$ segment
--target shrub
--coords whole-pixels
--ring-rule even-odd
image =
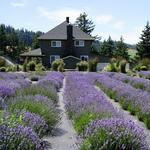
[[[98,63],[97,59],[92,59],[94,60],[89,60],[88,64],[89,62],[89,71],[94,72],[96,72],[97,67],[97,63]]]
[[[29,127],[25,127],[21,125],[17,125],[16,127],[10,127],[6,124],[1,124],[0,127],[0,149],[7,150],[19,149],[24,150],[42,150],[44,149],[44,145],[38,136],[33,130],[33,129]]]
[[[46,71],[45,67],[41,64],[43,63],[38,63],[35,68],[36,71]]]
[[[34,61],[31,61],[27,64],[29,71],[35,71],[36,63]]]
[[[143,129],[139,128],[135,123],[129,120],[117,119],[113,118],[111,119],[105,119],[94,121],[91,123],[90,124],[86,131],[84,135],[85,140],[84,140],[82,145],[81,146],[80,150],[96,150],[100,149],[105,150],[119,150],[123,149],[128,150],[134,149],[138,150],[145,149],[143,150],[148,150],[148,146],[146,142],[145,141],[146,137],[143,131]]]
[[[34,113],[38,115],[43,118],[48,126],[49,130],[51,131],[58,121],[58,114],[54,109],[50,108],[46,105],[40,102],[30,101],[32,100],[25,100],[27,101],[19,100],[21,101],[17,101],[13,103],[11,103],[8,107],[8,108],[11,112],[15,112],[16,110],[20,110],[20,111],[24,110],[29,112]]]
[[[48,127],[46,123],[43,118],[42,118],[38,115],[34,113],[26,112],[22,111],[22,112],[11,113],[7,112],[3,112],[3,115],[1,116],[2,120],[0,123],[2,124],[6,124],[10,127],[16,127],[18,124],[32,128],[38,135],[39,136],[41,137],[46,134],[46,132],[48,129]]]
[[[26,61],[23,65],[23,71],[26,72],[27,72],[27,65]]]
[[[92,121],[98,119],[107,118],[111,116],[110,114],[106,113],[99,113],[89,112],[85,112],[83,113],[78,117],[74,119],[74,125],[77,132],[81,134],[82,133],[83,133],[86,128],[87,125]]]
[[[55,71],[59,71],[60,69],[60,71],[64,70],[64,63],[62,59],[58,59],[54,61],[53,60],[52,66],[52,70]]]
[[[6,62],[5,61],[4,59],[0,58],[0,67],[4,67]]]
[[[64,72],[64,62],[62,62],[58,67],[58,71],[60,72]]]
[[[121,62],[120,60],[120,69],[121,73],[126,73],[126,62],[127,64],[126,60],[122,60]]]
[[[81,62],[77,63],[77,67],[78,71],[88,71],[88,68],[89,66],[87,61],[79,61]]]
[[[57,101],[58,97],[57,96],[56,90],[53,86],[49,85],[51,86],[45,85],[48,87],[44,87],[39,85],[35,85],[28,87],[17,91],[16,94],[16,95],[21,96],[19,95],[23,96],[22,95],[26,96],[31,95],[41,95],[46,96],[52,100],[55,101]]]
[[[6,67],[1,67],[0,70],[0,72],[6,72]]]

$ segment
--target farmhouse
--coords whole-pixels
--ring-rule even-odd
[[[91,50],[92,43],[94,40],[91,36],[82,31],[74,25],[70,24],[69,19],[69,17],[66,17],[66,20],[54,28],[38,38],[40,43],[40,48],[26,53],[21,54],[21,57],[25,57],[23,58],[30,57],[41,57],[43,65],[47,67],[51,67],[52,62],[57,59],[63,59],[65,63],[65,68],[68,69],[73,69],[76,67],[76,63],[82,60],[86,60],[90,59],[91,55]]]

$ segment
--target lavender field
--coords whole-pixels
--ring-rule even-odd
[[[72,125],[77,133],[78,149],[83,150],[99,150],[97,149],[106,150],[149,150],[150,144],[145,131],[150,128],[150,107],[149,103],[150,97],[150,81],[147,79],[128,76],[124,74],[114,73],[92,73],[70,72],[63,73],[57,72],[48,72],[42,75],[37,75],[38,81],[34,82],[30,81],[30,75],[26,73],[0,73],[0,150],[12,150],[16,149],[21,150],[35,150],[54,149],[48,147],[51,141],[47,142],[43,139],[46,137],[52,136],[53,131],[56,127],[59,128],[61,113],[58,109],[58,104],[61,100],[63,104],[64,102],[65,112],[68,117],[68,119],[72,121]],[[137,116],[140,121],[144,122],[145,128],[127,116],[123,115],[123,109],[127,110],[133,115]],[[114,100],[122,106],[122,110],[119,110],[110,102]],[[58,97],[59,88],[63,88],[63,100]]]

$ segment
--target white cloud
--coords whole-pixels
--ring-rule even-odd
[[[97,16],[95,19],[98,24],[105,24],[110,23],[113,19],[114,18],[110,15],[100,15],[102,16]]]
[[[123,21],[119,21],[115,23],[114,24],[113,26],[114,28],[119,30],[124,28],[125,23]]]
[[[141,32],[142,34],[143,26],[139,26],[141,27],[136,27],[130,32],[124,34],[123,36],[125,40],[125,42],[129,43],[134,44],[138,43],[140,39],[139,39]]]
[[[27,1],[28,0],[15,0],[11,2],[10,1],[10,5],[14,7],[24,7],[26,5]]]
[[[65,20],[65,19],[67,16],[71,18],[71,22],[72,21],[74,22],[76,19],[80,14],[80,13],[84,12],[81,10],[68,8],[58,9],[60,10],[55,10],[51,11],[44,7],[41,7],[41,6],[37,8],[38,11],[41,17],[44,17],[50,20],[55,21],[61,21]]]

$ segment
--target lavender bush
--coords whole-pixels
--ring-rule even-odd
[[[114,73],[105,73],[103,74],[107,75],[112,78],[123,82],[131,85],[136,88],[144,90],[148,92],[150,92],[150,81],[146,79],[135,77],[128,76],[125,74],[120,73],[116,73],[112,72]]]
[[[90,123],[84,134],[84,137],[85,139],[82,144],[80,149],[83,150],[99,150],[97,149],[104,150],[148,150],[148,147],[146,143],[145,142],[146,137],[144,134],[143,129],[139,128],[136,124],[129,120],[117,119],[114,118],[110,119],[106,119],[94,121]]]
[[[10,127],[6,124],[0,124],[0,149],[3,150],[11,150],[15,149],[20,150],[43,150],[44,148],[44,146],[42,142],[38,136],[33,130],[33,129],[29,127],[25,127],[21,125],[17,125],[16,127]]]
[[[67,73],[66,82],[66,86],[64,96],[66,103],[66,107],[69,115],[72,120],[73,118],[75,128],[82,138],[83,140],[80,149],[83,150],[95,150],[99,149],[104,150],[121,150],[126,149],[130,150],[135,148],[141,150],[142,148],[146,150],[148,145],[145,142],[145,135],[141,129],[131,121],[127,120],[124,120],[122,114],[115,109],[101,90],[99,91],[94,88],[93,82],[100,76],[95,73],[90,73],[84,74],[76,72],[77,73]]]
[[[144,121],[147,127],[150,129],[150,107],[149,103],[150,99],[150,93],[146,92],[142,90],[133,88],[132,86],[115,79],[111,78],[108,76],[104,74],[100,74],[97,80],[97,84],[113,99],[120,102],[123,108],[129,110],[133,115],[136,114],[140,120]]]
[[[150,79],[150,71],[140,71],[139,74],[139,76],[143,78]]]

